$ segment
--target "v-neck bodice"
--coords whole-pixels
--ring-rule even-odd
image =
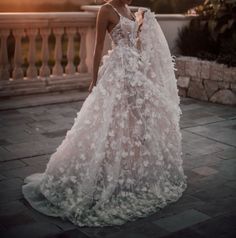
[[[118,45],[125,46],[134,47],[136,43],[137,32],[137,28],[138,30],[136,19],[135,21],[130,19],[129,18],[122,15],[119,12],[113,5],[108,3],[120,17],[119,21],[111,31],[109,34],[111,38],[112,42],[112,46],[113,48]]]

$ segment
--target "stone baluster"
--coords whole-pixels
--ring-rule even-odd
[[[9,80],[10,77],[9,72],[8,51],[7,53],[7,38],[10,32],[8,29],[3,29],[1,30],[0,31],[1,40],[0,57],[0,80]]]
[[[95,42],[95,37],[96,31],[94,27],[91,27],[87,29],[86,44],[86,63],[88,67],[88,73],[92,73],[93,65],[93,58]],[[105,42],[104,45],[104,53],[102,54],[106,54],[107,52],[111,47],[109,41],[110,43],[110,38],[106,36]]]
[[[65,70],[66,74],[71,75],[75,73],[76,72],[74,64],[74,50],[75,52],[74,43],[74,37],[76,33],[76,28],[75,28],[70,27],[66,29],[66,32],[68,36],[68,40],[67,53],[67,58],[68,62],[65,68]]]
[[[56,38],[55,51],[54,55],[55,59],[55,64],[53,68],[52,74],[55,76],[62,76],[63,74],[63,68],[61,64],[62,56],[62,42],[61,40],[63,32],[64,34],[64,29],[62,28],[53,28],[53,32]]]
[[[35,65],[35,58],[36,54],[35,45],[35,39],[38,32],[38,29],[37,29],[29,28],[31,29],[27,29],[27,34],[29,37],[29,46],[28,59],[29,65],[26,74],[28,79],[33,79],[37,78],[37,69]]]
[[[42,61],[42,65],[39,72],[40,77],[49,77],[50,75],[50,69],[48,65],[49,55],[48,38],[50,33],[50,29],[46,28],[42,28],[41,30],[40,28],[40,32],[42,39],[42,46],[41,53]]]
[[[13,79],[23,79],[24,75],[22,67],[22,59],[21,40],[24,33],[24,30],[22,29],[13,29],[13,34],[15,38],[15,46],[14,59],[14,63],[13,76],[12,74]]]
[[[88,72],[88,68],[86,62],[86,37],[87,29],[85,28],[79,28],[79,31],[78,29],[80,36],[80,50],[79,54],[80,58],[80,64],[78,66],[78,72],[80,73],[84,73]]]

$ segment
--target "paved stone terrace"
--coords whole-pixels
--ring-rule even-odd
[[[11,110],[0,111],[0,237],[35,238],[43,237],[54,238],[70,237],[83,238],[89,237],[112,238],[157,238],[161,237],[170,238],[200,238],[204,237],[217,238],[236,237],[236,112],[236,107],[197,101],[189,98],[181,98],[181,106],[183,113],[181,119],[181,127],[183,138],[184,166],[188,181],[188,188],[181,199],[177,202],[170,205],[151,216],[133,222],[129,222],[122,226],[106,227],[101,228],[77,227],[68,222],[42,215],[32,209],[22,197],[21,188],[25,176],[35,172],[43,172],[50,156],[63,139],[67,130],[71,128],[77,112],[81,108],[83,101],[68,103],[41,106]]]

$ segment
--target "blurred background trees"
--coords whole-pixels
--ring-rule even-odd
[[[177,45],[182,55],[199,57],[200,58],[210,60],[215,60],[220,63],[223,63],[229,66],[236,66],[236,0],[205,0],[205,2],[194,9],[199,16],[191,20],[190,25],[183,28],[179,33],[179,37],[177,41]]]
[[[132,6],[133,5],[135,5],[148,7],[150,8],[157,13],[161,14],[168,13],[187,13],[188,9],[192,8],[202,3],[204,1],[202,0],[133,0]]]

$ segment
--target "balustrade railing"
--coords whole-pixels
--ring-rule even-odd
[[[81,88],[79,82],[86,82],[83,87],[88,87],[91,79],[95,34],[95,21],[99,6],[82,6],[83,12],[37,13],[0,13],[0,96],[11,96],[52,91],[59,91],[70,90],[74,88]],[[167,38],[170,48],[174,50],[174,44],[177,34],[178,29],[189,22],[190,18],[178,15],[157,15],[157,18]],[[110,47],[110,38],[107,36],[105,41],[103,54],[105,54]],[[131,10],[137,10],[137,7],[131,7]]]
[[[4,89],[4,86],[19,82],[47,80],[47,79],[54,80],[52,79],[64,80],[74,78],[80,79],[80,76],[90,75],[92,70],[92,62],[94,42],[95,26],[95,22],[96,14],[91,12],[70,12],[66,13],[0,13],[0,40],[1,44],[0,49],[0,89]]]

